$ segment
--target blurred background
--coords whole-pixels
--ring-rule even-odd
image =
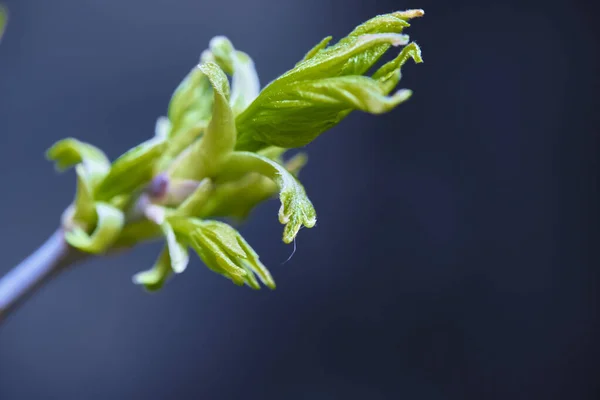
[[[285,264],[293,248],[282,243],[276,199],[261,206],[241,229],[279,283],[277,291],[241,289],[205,268],[196,257],[184,275],[173,279],[162,292],[150,296],[131,283],[131,275],[152,265],[161,245],[149,245],[120,256],[92,261],[65,274],[39,292],[0,327],[0,399],[239,399],[594,399],[600,398],[598,195],[599,71],[597,14],[593,2],[562,1],[204,0],[1,0],[10,10],[9,26],[0,48],[0,167],[3,191],[0,205],[3,274],[50,236],[74,193],[74,173],[58,176],[43,153],[55,141],[70,135],[99,146],[113,158],[152,135],[156,118],[165,114],[170,95],[214,35],[222,34],[254,58],[263,85],[293,66],[315,44],[330,33],[338,40],[356,25],[380,13],[422,7],[427,13],[406,32],[422,46],[425,64],[405,66],[401,86],[415,90],[412,100],[381,117],[357,113],[307,147],[309,162],[301,177],[320,219],[316,228],[300,232],[295,255]]]

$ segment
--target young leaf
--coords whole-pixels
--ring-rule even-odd
[[[108,173],[110,169],[110,162],[103,152],[99,149],[92,145],[85,143],[73,138],[67,138],[57,142],[47,150],[46,155],[47,159],[55,162],[57,170],[62,171],[79,164],[83,166],[81,171],[81,176],[88,184],[90,190],[94,190],[97,185],[101,182]]]
[[[249,152],[234,152],[225,167],[226,170],[244,172],[256,172],[273,180],[279,186],[281,206],[279,212],[279,219],[280,223],[285,224],[283,239],[284,243],[291,243],[294,239],[302,226],[312,228],[316,222],[316,212],[311,202],[308,198],[303,187],[298,180],[281,165],[276,162],[258,154]]]
[[[393,60],[385,64],[381,67],[373,74],[372,78],[380,82],[385,93],[387,94],[392,91],[399,81],[401,76],[401,68],[411,57],[415,63],[422,63],[421,51],[419,46],[414,41],[403,48],[399,55]]]
[[[194,67],[176,89],[169,104],[168,117],[173,127],[169,135],[173,137],[180,133],[180,127],[188,125],[192,120],[192,124],[198,121],[207,121],[211,116],[211,111],[213,103],[213,89],[208,79],[204,73],[196,67]]]
[[[209,62],[196,67],[207,76],[214,90],[214,104],[212,117],[201,140],[197,141],[180,156],[170,168],[170,176],[177,178],[193,179],[198,181],[216,174],[222,161],[234,149],[236,138],[236,131],[234,118],[229,103],[229,84],[225,74],[216,63]]]
[[[213,88],[207,76],[198,67],[194,67],[174,92],[169,105],[168,116],[169,125],[168,134],[168,145],[164,151],[157,165],[159,170],[163,170],[193,142],[202,136],[210,119],[213,105]]]
[[[206,58],[206,62],[214,62],[227,74],[231,76],[234,72],[234,65],[235,49],[229,39],[224,36],[216,36],[211,39],[209,43],[209,52],[202,54]]]
[[[349,36],[332,46],[322,49],[312,57],[300,63],[295,67],[281,76],[264,88],[263,92],[275,92],[285,84],[306,80],[311,80],[344,75],[358,75],[362,73],[354,73],[357,69],[363,73],[376,63],[382,54],[371,54],[370,50],[375,48],[404,45],[408,43],[409,37],[394,31],[382,31],[381,33],[367,34],[360,36]]]
[[[75,167],[77,179],[76,194],[74,204],[73,220],[80,224],[84,224],[86,226],[93,226],[97,221],[96,209],[91,189],[90,189],[85,177],[85,173],[83,165],[80,164]]]
[[[271,289],[276,289],[276,284],[267,268],[260,262],[258,254],[252,248],[238,232],[237,237],[238,244],[244,251],[246,255],[244,263],[253,273],[257,275],[263,284]]]
[[[91,235],[86,232],[83,228],[76,225],[65,233],[65,240],[72,246],[82,251],[94,254],[99,254],[104,252],[111,247],[118,237],[124,224],[124,214],[119,210],[106,203],[96,202],[97,225]]]
[[[228,74],[232,76],[232,92],[230,102],[234,115],[238,115],[257,97],[260,89],[260,83],[252,60],[246,53],[236,50],[230,41],[225,36],[216,36],[210,42],[209,47],[216,63]]]
[[[363,24],[333,46],[327,47],[328,39],[324,40],[309,52],[303,61],[268,85],[245,111],[237,117],[236,123],[238,131],[237,150],[256,151],[271,145],[290,148],[305,146],[322,133],[334,126],[355,109],[376,113],[388,111],[406,99],[411,92],[404,90],[391,97],[385,97],[393,88],[390,82],[397,83],[390,75],[384,82],[366,80],[362,75],[369,70],[390,47],[408,43],[408,36],[399,33],[409,25],[405,20],[420,13],[410,12],[388,14],[376,17]],[[397,76],[399,80],[399,62]]]
[[[332,36],[327,36],[310,50],[309,50],[301,61],[296,64],[296,66],[304,61],[305,61],[313,57],[319,52],[323,49],[327,47],[330,42],[333,38]]]
[[[156,291],[162,288],[174,271],[171,267],[171,262],[168,249],[164,248],[160,254],[156,262],[152,268],[148,270],[140,272],[134,275],[132,279],[135,284],[142,285],[149,291],[152,292]]]
[[[131,149],[117,159],[113,164],[109,173],[95,192],[97,200],[108,200],[115,196],[126,193],[130,193],[137,189],[151,180],[156,170],[156,162],[159,158],[167,145],[167,141],[163,138],[159,137],[154,137]]]
[[[202,218],[208,218],[223,217],[241,220],[246,219],[254,208],[259,204],[277,194],[278,190],[277,185],[271,180],[257,173],[250,173],[238,179],[217,185],[211,195],[199,210],[195,216]]]
[[[247,218],[251,212],[257,205],[278,194],[278,188],[273,180],[258,173],[249,173],[242,178],[217,185],[211,195],[196,216],[203,218],[225,217],[243,220]],[[296,177],[302,167],[306,164],[307,158],[305,154],[299,153],[284,163],[280,156],[285,149],[270,147],[259,153],[262,155],[284,166],[286,170]]]
[[[253,60],[247,54],[240,51],[236,51],[233,64],[234,70],[232,81],[232,89],[231,104],[234,115],[238,115],[246,109],[254,100],[258,96],[260,89],[260,82],[256,72]]]
[[[275,287],[272,277],[258,259],[258,255],[254,251],[235,229],[224,223],[216,221],[204,221],[192,218],[170,217],[169,221],[177,235],[181,236],[198,254],[208,268],[228,278],[238,285],[246,284],[258,290],[259,286],[254,274],[257,274],[263,283],[271,288]]]
[[[166,239],[172,270],[178,274],[184,272],[189,262],[187,247],[182,241],[177,238],[170,224],[166,221],[161,224],[161,228]]]

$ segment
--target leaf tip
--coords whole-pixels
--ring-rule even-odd
[[[417,18],[424,16],[425,13],[423,9],[409,9],[411,10],[407,10],[395,13],[396,16],[402,19],[406,19],[406,20],[410,19]]]

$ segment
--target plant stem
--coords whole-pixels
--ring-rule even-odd
[[[44,284],[76,262],[84,259],[87,255],[68,245],[64,239],[63,229],[59,229],[51,236],[34,252],[0,279],[0,323],[26,299]]]

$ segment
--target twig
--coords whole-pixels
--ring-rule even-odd
[[[66,243],[62,229],[59,229],[42,245],[34,252],[0,279],[0,324],[19,305],[34,292],[51,279],[75,263],[86,258],[86,254],[75,249]]]

